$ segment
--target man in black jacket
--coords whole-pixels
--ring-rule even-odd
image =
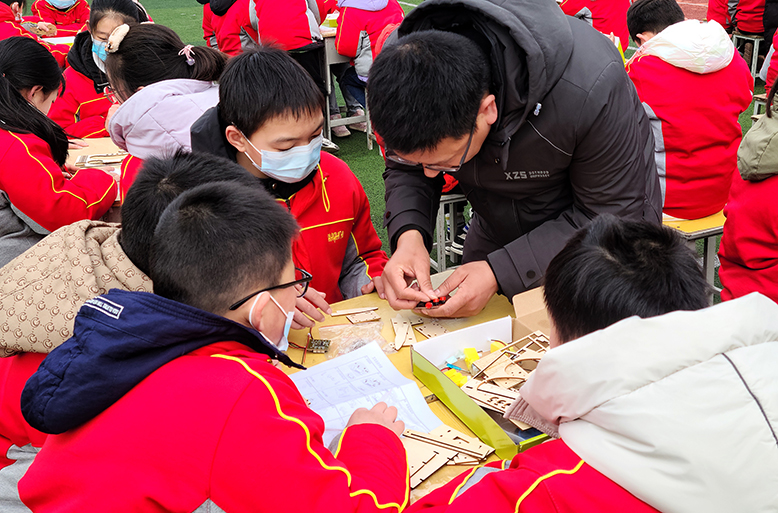
[[[649,123],[616,47],[604,36],[577,19],[565,16],[554,2],[546,0],[428,0],[409,14],[398,30],[398,41],[389,41],[371,69],[368,98],[373,127],[383,137],[387,150],[385,219],[394,252],[383,274],[387,299],[394,308],[411,308],[418,302],[458,291],[445,305],[425,312],[440,317],[475,315],[496,291],[509,296],[540,285],[547,265],[574,232],[602,212],[629,219],[661,222],[661,193],[653,156],[654,142]],[[428,254],[445,171],[457,178],[475,212],[466,238],[463,264],[436,290],[431,290]],[[419,287],[408,285],[415,279]]]

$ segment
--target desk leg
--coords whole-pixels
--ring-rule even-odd
[[[703,268],[706,280],[712,287],[714,286],[715,270],[716,244],[716,236],[713,236],[704,238]]]

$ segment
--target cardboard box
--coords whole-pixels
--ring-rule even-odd
[[[500,458],[509,459],[519,452],[538,444],[548,438],[545,434],[538,434],[536,430],[529,430],[519,435],[520,441],[513,440],[485,410],[480,407],[455,384],[439,370],[445,363],[446,359],[467,347],[473,347],[480,351],[488,351],[492,340],[515,341],[539,330],[548,336],[549,326],[541,289],[536,289],[514,297],[514,308],[517,314],[517,319],[506,317],[470,327],[417,343],[411,348],[412,373],[428,388],[464,423],[485,443],[495,448],[497,454]]]

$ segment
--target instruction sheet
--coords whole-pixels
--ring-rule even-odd
[[[322,363],[290,376],[304,398],[310,402],[310,408],[320,415],[325,423],[324,444],[328,445],[345,427],[353,411],[360,407],[369,408],[382,401],[398,409],[398,418],[405,422],[406,428],[428,433],[442,424],[426,403],[416,383],[406,378],[398,371],[376,343],[372,343],[350,353]]]

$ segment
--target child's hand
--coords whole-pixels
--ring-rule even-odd
[[[106,130],[110,132],[109,127],[110,121],[112,117],[121,105],[117,104],[113,104],[109,109],[106,115],[105,128]]]
[[[292,326],[293,329],[301,329],[313,327],[316,321],[321,322],[325,320],[323,313],[331,314],[332,311],[325,299],[326,294],[309,287],[304,297],[296,299],[295,310]]]
[[[89,146],[88,143],[81,139],[71,139],[69,140],[68,149],[71,150],[76,150],[85,148]]]
[[[376,424],[384,426],[391,430],[399,437],[405,429],[405,425],[403,421],[397,420],[397,408],[393,406],[389,407],[384,402],[380,402],[369,410],[362,408],[355,410],[348,421],[347,426],[362,424]]]
[[[56,35],[57,29],[55,25],[42,21],[37,23],[36,28],[40,31],[44,33],[48,37],[52,37]]]
[[[386,299],[384,289],[384,287],[381,276],[377,276],[367,284],[362,287],[361,291],[363,295],[368,294],[374,291],[378,294],[381,299]]]

